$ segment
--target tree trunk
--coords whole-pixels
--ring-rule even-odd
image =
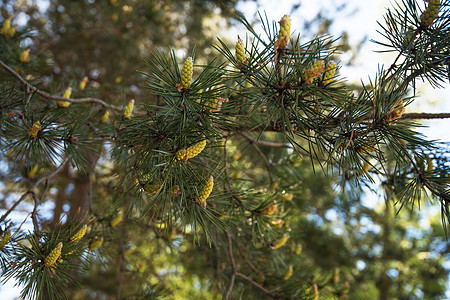
[[[90,162],[88,171],[84,173],[79,172],[76,176],[74,183],[74,188],[71,194],[70,201],[70,205],[71,205],[68,217],[68,221],[72,220],[75,218],[81,220],[85,218],[87,214],[91,204],[91,178],[92,172],[99,158],[99,155],[95,153],[92,153],[86,156]]]
[[[66,190],[69,183],[69,162],[67,162],[61,171],[58,175],[57,186],[58,186],[58,190],[55,201],[55,207],[53,213],[53,219],[51,225],[52,227],[56,226],[59,221],[61,214],[63,211],[63,206],[66,199]]]

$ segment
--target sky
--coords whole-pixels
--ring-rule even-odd
[[[243,1],[238,4],[238,9],[243,12],[249,21],[258,19],[257,12],[266,13],[269,20],[279,21],[283,15],[290,14],[292,22],[291,28],[297,33],[304,35],[300,30],[305,22],[312,20],[319,12],[324,16],[334,20],[329,32],[335,36],[339,36],[344,32],[349,32],[349,45],[356,46],[361,40],[367,40],[359,50],[357,56],[343,55],[341,64],[340,75],[346,78],[350,82],[368,82],[369,76],[373,78],[382,63],[389,65],[393,58],[393,55],[382,55],[373,51],[380,48],[368,40],[380,38],[380,34],[375,31],[380,28],[376,20],[381,21],[386,8],[391,5],[390,1],[384,0],[359,1],[355,0],[314,0],[304,1],[282,0],[277,1],[269,0],[260,0],[256,2],[252,1]],[[450,97],[447,91],[450,86],[446,84],[444,89],[434,89],[426,84],[418,84],[417,90],[420,97],[405,112],[450,112]],[[438,139],[444,141],[450,141],[450,120],[434,120],[423,122],[429,127],[421,129],[421,132],[427,135],[429,139]],[[14,283],[11,281],[0,287],[1,300],[15,299],[18,295],[20,290],[14,287]],[[239,26],[224,34],[228,36],[245,35],[243,26]],[[369,195],[366,199],[367,203],[376,203],[376,195]],[[300,3],[300,7],[292,13],[290,10],[292,5]],[[333,8],[346,5],[341,11],[337,11]],[[317,24],[313,24],[312,30],[316,30]],[[352,66],[346,65],[351,59]],[[47,1],[40,1],[44,5]]]

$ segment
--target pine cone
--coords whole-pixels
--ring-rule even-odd
[[[71,243],[72,242],[78,242],[85,234],[87,229],[87,225],[86,224],[79,230],[70,238]]]
[[[192,57],[188,57],[185,62],[184,65],[182,73],[182,81],[181,83],[184,88],[189,88],[191,84],[193,72],[193,62]]]
[[[61,251],[64,243],[60,242],[59,243],[50,253],[45,259],[44,264],[48,267],[53,266],[57,261],[61,255]]]

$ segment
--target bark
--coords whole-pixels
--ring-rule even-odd
[[[70,209],[68,217],[68,221],[75,219],[81,220],[85,218],[87,214],[91,204],[91,184],[92,186],[91,178],[92,172],[99,158],[99,154],[95,153],[91,153],[86,156],[89,161],[89,167],[85,173],[80,172],[79,171],[74,180],[74,188],[71,194],[70,201]]]
[[[54,210],[52,224],[51,222],[52,227],[56,226],[60,219],[61,214],[63,211],[63,206],[65,202],[66,198],[66,189],[70,182],[69,177],[69,161],[63,168],[60,173],[57,182],[58,190],[55,201],[55,206]]]

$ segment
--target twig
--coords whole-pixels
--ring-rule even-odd
[[[23,194],[19,200],[15,202],[11,208],[0,218],[0,223],[4,221],[9,214],[24,200],[28,194],[32,194],[34,199],[35,197],[35,210],[33,210],[33,214],[37,213],[36,212],[36,203],[38,203],[36,195],[34,190],[35,190],[38,185],[45,180],[47,180],[46,181],[54,176],[62,170],[65,164],[69,161],[70,157],[69,155],[63,162],[62,162],[60,166],[51,173],[46,176],[39,179],[28,191]],[[44,190],[44,194],[45,192],[47,190]],[[33,222],[35,221],[33,218]]]
[[[34,202],[34,207],[31,216],[34,228],[34,233],[38,238],[40,235],[40,231],[38,222],[37,217],[37,208],[39,204],[39,201],[34,191],[29,191],[33,198]]]
[[[228,245],[228,249],[230,261],[232,269],[232,276],[230,282],[230,284],[228,288],[225,296],[225,300],[228,300],[234,285],[236,273],[237,273],[236,265],[233,253],[232,246],[232,238],[231,234],[227,231]]]
[[[271,169],[271,164],[268,160],[266,156],[258,146],[257,144],[252,142],[253,141],[249,141],[251,145],[256,151],[260,156],[262,158],[268,172],[270,184],[274,183],[273,182],[273,177]]]
[[[104,101],[100,99],[91,97],[74,99],[72,98],[65,98],[61,96],[53,95],[39,89],[32,85],[16,72],[1,60],[0,59],[0,64],[4,69],[10,73],[15,77],[25,86],[31,91],[36,93],[45,98],[54,100],[58,100],[67,101],[73,103],[95,103],[114,110],[122,111],[122,107],[117,106],[109,104]]]
[[[274,298],[279,298],[281,297],[273,293],[268,290],[261,285],[256,282],[247,276],[239,272],[236,272],[236,276],[238,276],[247,281],[251,284],[265,293],[270,296]]]
[[[253,263],[250,262],[245,255],[244,250],[243,251],[241,244],[240,246],[239,243],[237,244],[238,248],[240,254],[252,271],[258,274],[262,274],[262,272],[256,268],[253,264]]]
[[[246,138],[248,140],[259,145],[275,148],[293,148],[293,146],[289,144],[279,143],[264,141],[257,139],[255,139],[249,135],[245,132],[239,132],[239,134]]]
[[[450,118],[450,113],[406,113],[401,116],[401,119],[445,119]]]
[[[31,189],[32,189],[36,188],[39,184],[45,180],[47,180],[51,178],[61,171],[66,163],[69,161],[70,157],[69,155],[67,158],[66,157],[57,169],[56,169],[51,173],[46,176],[41,178],[33,185]]]
[[[124,270],[125,272],[124,263],[125,259],[124,252],[124,245],[122,235],[123,234],[122,231],[119,240],[119,267],[118,265],[119,271],[119,281],[116,294],[117,294],[116,297],[117,300],[120,300],[120,296],[121,290],[123,284],[124,276]]]
[[[11,212],[27,197],[30,193],[30,191],[28,191],[22,195],[19,200],[16,201],[13,205],[0,219],[0,223],[2,223]]]
[[[232,198],[238,202],[240,208],[243,209],[245,208],[243,203],[241,199],[238,197],[234,195],[233,190],[231,184],[229,180],[226,180],[226,184],[223,185],[225,194],[226,193],[229,193]],[[227,144],[228,137],[226,137],[224,143],[224,178],[228,178],[228,156],[226,142]]]

